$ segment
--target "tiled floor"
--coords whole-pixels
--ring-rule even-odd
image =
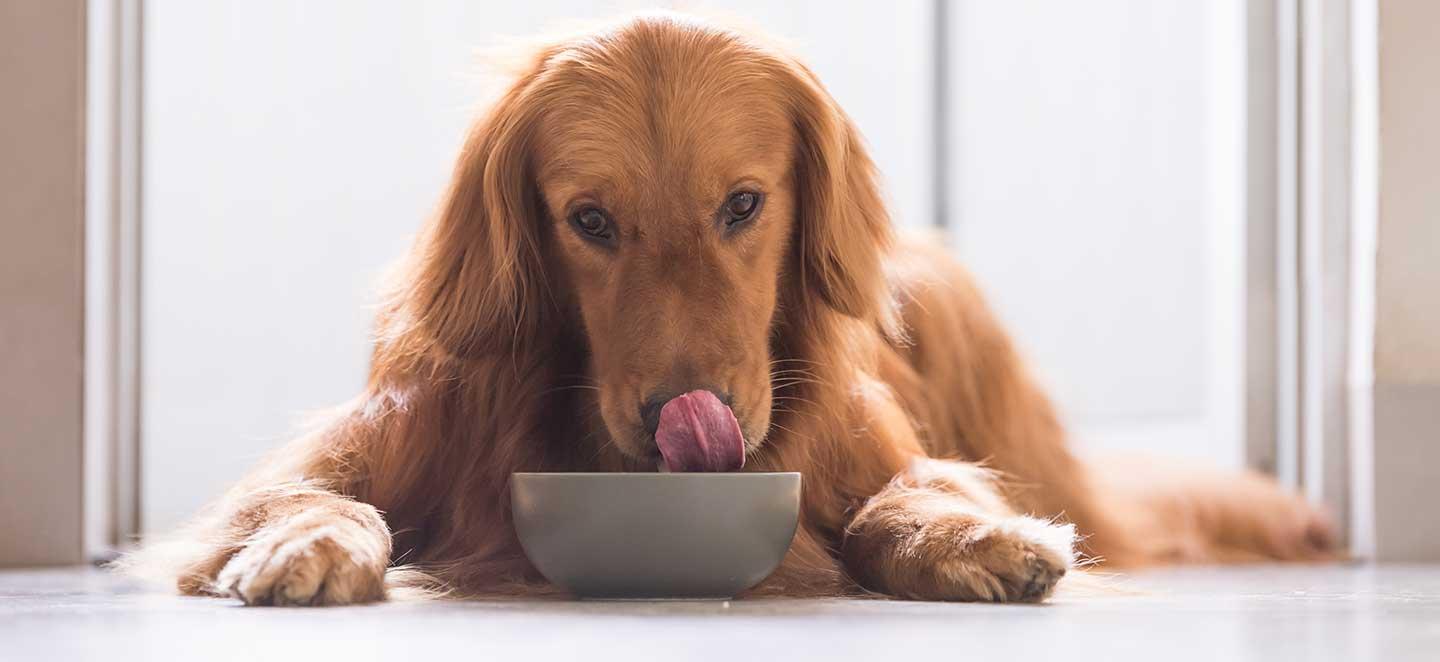
[[[157,595],[95,570],[0,571],[0,660],[312,659],[317,660],[572,660],[703,659],[748,662],[764,660],[1035,660],[1440,660],[1440,566],[1193,568],[1140,574],[1121,581],[1111,595],[1062,596],[1045,606],[943,604],[861,600],[788,600],[668,603],[524,602],[452,602],[321,609],[243,608],[233,601]]]

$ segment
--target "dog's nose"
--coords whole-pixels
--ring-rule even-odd
[[[646,431],[653,438],[659,426],[660,413],[666,403],[672,399],[682,394],[697,390],[708,390],[728,407],[732,407],[732,399],[729,393],[709,388],[700,387],[691,389],[659,391],[651,394],[640,406],[640,416]]]

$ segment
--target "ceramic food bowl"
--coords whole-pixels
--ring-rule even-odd
[[[756,585],[779,565],[790,545],[798,523],[801,479],[800,473],[514,473],[511,481],[513,516],[519,539],[529,559],[547,579],[584,599],[725,599]]]

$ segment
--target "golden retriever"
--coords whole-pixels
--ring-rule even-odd
[[[418,575],[457,595],[544,591],[544,581],[522,554],[510,521],[508,478],[515,471],[755,470],[804,473],[802,522],[784,563],[753,593],[822,596],[865,590],[917,600],[1043,601],[1066,571],[1089,559],[1130,566],[1155,562],[1319,558],[1332,541],[1325,517],[1262,476],[1081,463],[1067,448],[1058,418],[966,273],[944,254],[897,243],[862,137],[811,71],[761,39],[673,15],[643,16],[542,48],[510,88],[470,129],[442,202],[399,269],[379,315],[368,386],[322,426],[282,449],[181,533],[169,575],[184,593],[233,595],[250,604],[343,604],[377,600]]]

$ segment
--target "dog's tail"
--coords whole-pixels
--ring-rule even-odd
[[[1106,512],[1110,526],[1087,541],[1107,566],[1126,567],[1173,563],[1235,563],[1277,561],[1321,561],[1342,559],[1333,520],[1328,514],[1266,476],[1253,471],[1225,471],[1176,460],[1135,455],[1113,455],[1091,458],[1086,464],[1089,481],[1097,497],[1096,507]]]

